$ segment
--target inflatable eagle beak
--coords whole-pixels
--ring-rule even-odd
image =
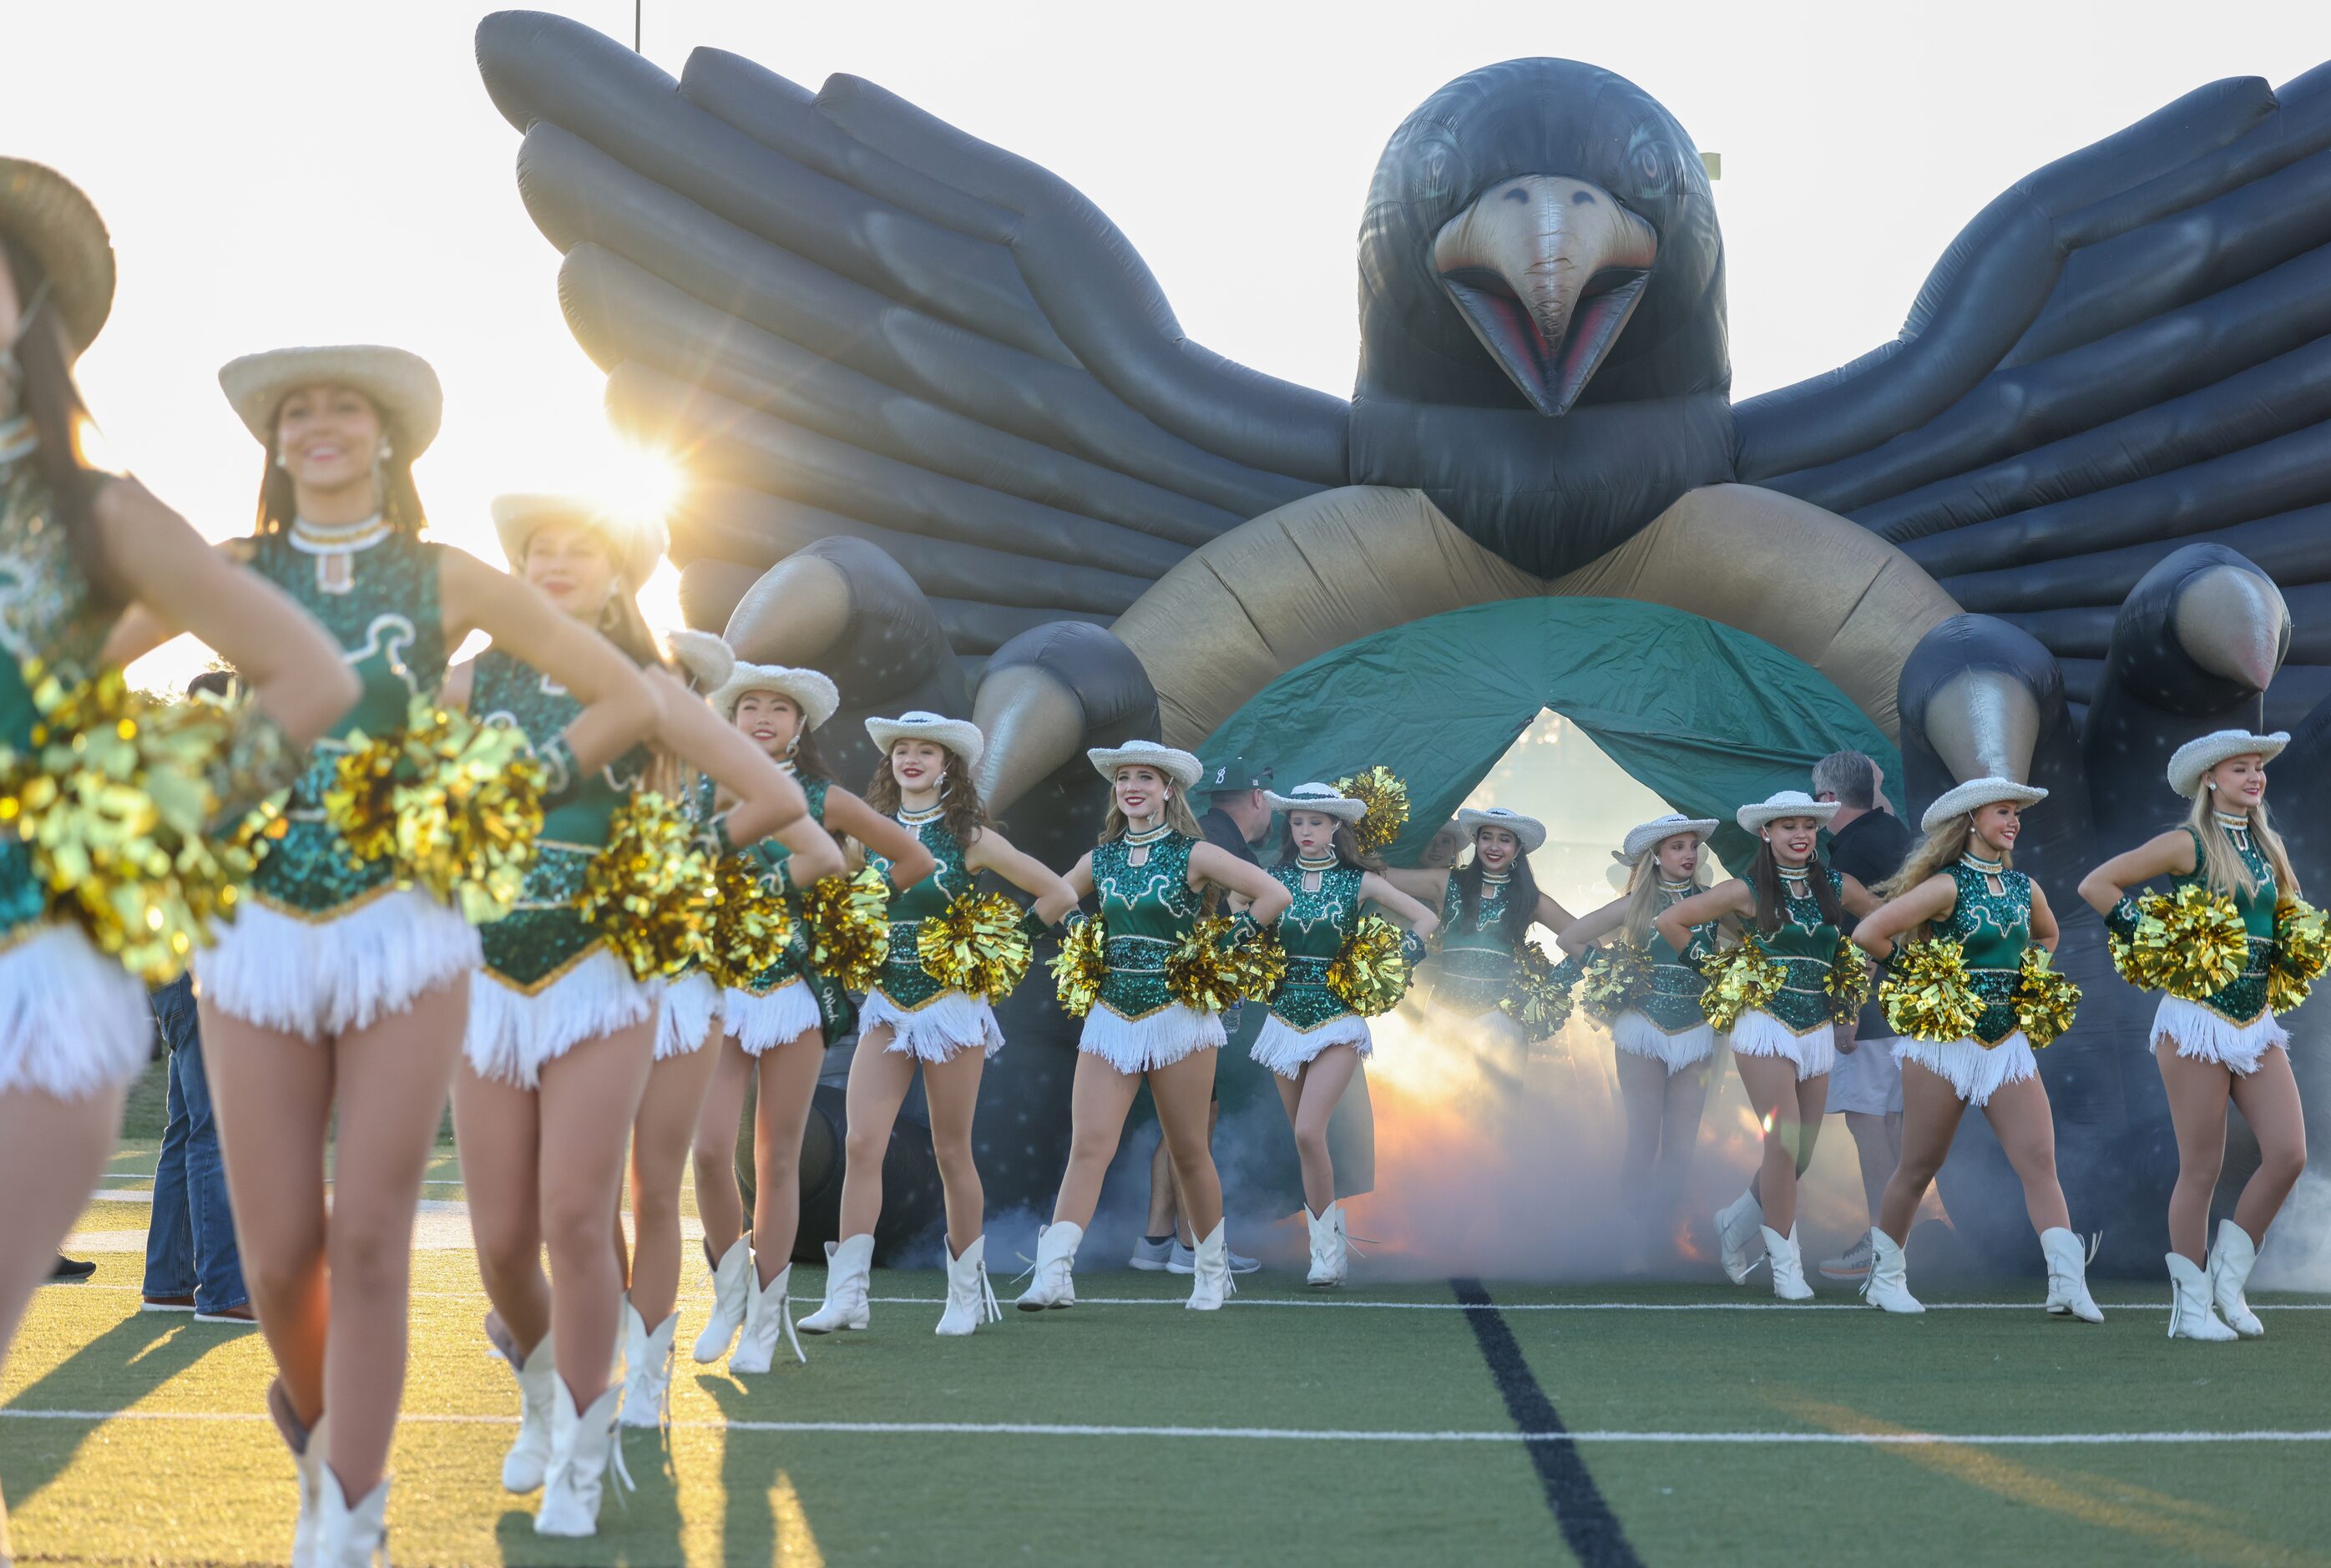
[[[1439,230],[1432,251],[1433,270],[1475,335],[1539,413],[1556,417],[1570,410],[1608,354],[1644,292],[1659,248],[1654,228],[1598,185],[1578,179],[1532,175],[1498,182]]]

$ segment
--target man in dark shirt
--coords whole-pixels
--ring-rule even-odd
[[[1262,794],[1273,778],[1271,769],[1255,767],[1242,756],[1213,768],[1201,783],[1208,807],[1197,824],[1208,841],[1251,864],[1260,864],[1254,847],[1267,838],[1273,813]]]
[[[1882,1008],[1873,996],[1851,1028],[1839,1026],[1838,1059],[1829,1082],[1827,1110],[1843,1115],[1856,1147],[1872,1226],[1876,1224],[1880,1195],[1899,1161],[1903,1102],[1899,1066],[1892,1052],[1893,1039]],[[1893,813],[1882,793],[1882,769],[1866,755],[1849,751],[1829,755],[1815,765],[1812,777],[1816,799],[1839,803],[1831,824],[1830,865],[1873,890],[1898,870],[1915,844],[1915,836]],[[1825,1278],[1854,1281],[1868,1277],[1870,1247],[1866,1230],[1842,1256],[1823,1259],[1819,1268]]]
[[[1255,766],[1242,756],[1211,769],[1200,781],[1207,809],[1197,823],[1208,841],[1251,864],[1261,864],[1254,847],[1269,835],[1273,812],[1262,794],[1272,779],[1272,769]],[[1128,1261],[1136,1269],[1193,1273],[1194,1255],[1187,1221],[1181,1216],[1178,1184],[1162,1136],[1152,1159],[1149,1213],[1144,1235]],[[1251,1045],[1262,1009],[1249,1016],[1240,1003],[1223,1015],[1231,1050]],[[1233,1274],[1251,1272],[1260,1266],[1254,1259],[1230,1252],[1231,1268]],[[1220,1113],[1218,1093],[1210,1109],[1209,1137]]]

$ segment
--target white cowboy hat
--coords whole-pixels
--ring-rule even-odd
[[[1283,795],[1265,790],[1265,800],[1276,810],[1283,812],[1301,811],[1318,813],[1349,823],[1357,822],[1366,814],[1366,802],[1341,794],[1329,785],[1318,783],[1307,783],[1297,786],[1289,794]]]
[[[2169,762],[2165,774],[2170,786],[2179,796],[2190,799],[2200,790],[2203,775],[2216,765],[2237,756],[2258,754],[2263,761],[2270,761],[2287,746],[2291,737],[2288,732],[2259,734],[2239,729],[2224,729],[2203,736],[2180,746]]]
[[[802,714],[804,727],[813,731],[830,719],[840,706],[838,689],[831,678],[813,669],[737,662],[728,677],[711,693],[710,703],[725,717],[733,717],[737,704],[749,692],[763,691],[784,696],[794,702]],[[979,732],[966,721],[941,721],[960,726],[969,732],[968,750],[946,736],[934,735],[930,737],[966,755],[966,762],[976,762],[982,745]],[[886,752],[896,736],[885,740],[878,736],[878,742]],[[909,713],[899,723],[932,717]],[[876,720],[868,720],[869,732],[873,735]]]
[[[62,175],[45,166],[20,158],[0,157],[0,233],[15,241],[38,265],[66,328],[71,355],[87,349],[109,316],[117,284],[116,260],[104,223],[88,196]],[[20,309],[32,301],[19,299]]]
[[[240,357],[222,367],[217,377],[231,404],[252,433],[272,453],[275,448],[277,413],[285,397],[300,388],[322,385],[348,386],[363,394],[380,411],[395,455],[408,461],[418,458],[434,440],[442,420],[442,390],[436,374],[426,361],[406,350],[379,346],[290,347]]]
[[[535,531],[551,523],[577,523],[597,533],[615,556],[615,564],[625,583],[635,590],[652,574],[669,542],[661,523],[655,521],[625,521],[580,497],[549,494],[524,493],[497,496],[489,508],[501,546],[513,571],[521,570],[528,541]]]
[[[914,738],[930,741],[956,753],[967,765],[975,766],[984,748],[984,736],[976,726],[968,720],[947,718],[928,711],[915,710],[893,719],[869,717],[863,723],[871,740],[887,755],[899,739]],[[747,689],[782,689],[756,685]],[[739,666],[739,672],[753,666]]]
[[[1089,749],[1086,755],[1103,777],[1113,780],[1119,769],[1130,765],[1143,765],[1157,769],[1185,791],[1194,787],[1204,772],[1203,764],[1193,754],[1146,740],[1136,740],[1118,747]]]
[[[1618,860],[1631,867],[1670,838],[1689,833],[1704,842],[1718,825],[1717,819],[1690,819],[1677,813],[1670,813],[1634,827],[1625,836]]]
[[[736,666],[734,652],[720,636],[699,630],[682,628],[665,632],[665,641],[671,652],[687,672],[698,691],[713,693],[728,681]]]
[[[1789,790],[1777,793],[1762,803],[1740,806],[1736,814],[1736,824],[1748,833],[1760,835],[1765,827],[1774,821],[1793,817],[1808,817],[1825,826],[1841,807],[1838,802],[1817,802],[1803,791]]]
[[[1476,836],[1483,827],[1497,827],[1511,832],[1518,840],[1524,854],[1531,853],[1543,845],[1547,831],[1538,820],[1500,807],[1494,807],[1485,810],[1461,809],[1458,816],[1459,824],[1469,836]]]
[[[1972,813],[1985,805],[2004,802],[2025,807],[2048,798],[2049,790],[1998,776],[1986,776],[1960,784],[1936,799],[1921,815],[1920,831],[1931,832],[1959,815]]]

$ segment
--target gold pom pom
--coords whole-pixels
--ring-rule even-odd
[[[1700,972],[1708,982],[1699,1000],[1703,1014],[1718,1032],[1729,1031],[1743,1012],[1764,1008],[1785,982],[1785,969],[1767,955],[1753,933],[1736,946],[1718,950],[1701,962]]]
[[[612,817],[608,842],[588,867],[579,910],[604,935],[638,979],[675,977],[694,965],[710,965],[712,913],[718,891],[710,860],[695,843],[695,826],[680,806],[655,791],[635,793]]]
[[[226,710],[206,702],[161,707],[130,690],[119,670],[71,688],[35,660],[23,668],[38,716],[27,753],[0,752],[0,829],[24,841],[52,917],[75,921],[98,947],[150,986],[175,980],[195,946],[209,945],[211,920],[233,909],[255,861],[240,833],[217,838],[205,829],[219,805],[208,779],[210,764],[231,736]]]
[[[1832,1000],[1832,1017],[1838,1022],[1849,1022],[1869,999],[1871,989],[1870,965],[1868,956],[1847,937],[1841,936],[1823,981],[1824,990]]]
[[[2195,882],[2177,889],[2174,894],[2147,893],[2136,900],[2137,926],[2130,936],[2111,936],[2107,945],[2117,970],[2133,984],[2194,1001],[2203,1000],[2230,985],[2248,964],[2248,933],[2232,901]]]
[[[1055,983],[1057,998],[1063,1011],[1074,1017],[1085,1017],[1096,1003],[1107,978],[1105,926],[1099,917],[1090,917],[1079,923],[1064,936],[1050,967]]]
[[[871,987],[888,960],[890,936],[888,917],[890,882],[877,868],[869,864],[850,879],[831,875],[802,891],[801,899],[809,967],[851,992],[864,992]]]
[[[1410,982],[1401,932],[1388,920],[1378,915],[1362,916],[1327,968],[1327,983],[1331,993],[1360,1017],[1375,1017],[1393,1010],[1403,996]]]
[[[1953,1041],[1972,1037],[1985,1004],[1974,992],[1961,943],[1940,936],[1906,942],[1890,961],[1879,993],[1889,1028],[1898,1036],[1929,1041]]]
[[[2322,974],[2331,956],[2331,924],[2325,912],[2299,899],[2286,898],[2278,904],[2275,928],[2275,946],[2268,974],[2268,1003],[2278,1013],[2292,1011],[2307,1000],[2312,983]]]
[[[1652,983],[1651,964],[1647,952],[1622,939],[1607,946],[1593,948],[1584,956],[1583,974],[1575,991],[1576,1001],[1594,1019],[1606,1025],[1650,995]]]
[[[709,955],[704,965],[714,980],[724,987],[746,988],[782,960],[793,937],[793,918],[781,892],[756,859],[745,853],[722,856],[712,868],[715,893],[708,935]]]
[[[1032,958],[1031,944],[1021,925],[1022,909],[1004,894],[974,892],[954,899],[943,913],[922,920],[918,929],[918,956],[924,971],[941,985],[993,1002],[1009,995],[1026,974]]]
[[[1235,986],[1243,999],[1266,1004],[1282,984],[1288,965],[1288,957],[1274,928],[1251,928],[1243,939],[1233,943],[1229,955]]]
[[[400,883],[419,886],[478,925],[506,916],[521,891],[542,825],[542,775],[520,732],[507,725],[484,724],[416,696],[400,733],[374,740],[354,732],[322,803],[328,818],[359,861],[390,863]]]
[[[2082,995],[2079,985],[2053,966],[2050,952],[2035,944],[2027,947],[2011,998],[2020,1026],[2034,1049],[2044,1049],[2070,1027]]]
[[[1554,1037],[1568,1021],[1573,1006],[1572,982],[1535,943],[1524,943],[1517,952],[1514,972],[1507,993],[1499,1001],[1498,1008],[1519,1026],[1527,1041],[1534,1042]]]
[[[1233,922],[1227,917],[1215,916],[1198,920],[1170,953],[1166,963],[1166,984],[1175,1001],[1199,1012],[1221,1012],[1242,998],[1242,973],[1230,944]]]
[[[1374,854],[1394,841],[1410,818],[1410,802],[1405,784],[1387,767],[1379,765],[1335,782],[1337,793],[1366,803],[1367,813],[1353,825],[1356,841],[1363,854]]]

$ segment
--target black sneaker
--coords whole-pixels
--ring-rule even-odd
[[[94,1262],[72,1259],[61,1254],[57,1258],[49,1283],[77,1283],[86,1281],[95,1273],[97,1266]]]

